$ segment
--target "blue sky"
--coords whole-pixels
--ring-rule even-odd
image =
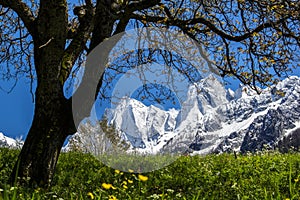
[[[0,89],[0,109],[1,113],[0,118],[0,132],[2,132],[7,136],[15,138],[23,138],[24,140],[29,130],[33,118],[34,108],[34,103],[32,99],[32,96],[30,92],[30,83],[29,78],[25,77],[20,77],[14,89],[9,93],[8,92],[12,86],[14,82],[10,81],[11,82],[0,80],[0,85],[2,89]],[[238,82],[237,82],[230,86],[234,88],[238,87]],[[144,99],[144,104],[148,105],[152,103]],[[170,105],[162,105],[168,109],[172,107],[171,102]],[[135,92],[132,96],[134,97],[136,94]],[[101,110],[103,111],[103,107]]]
[[[0,85],[2,89],[0,89],[0,132],[2,132],[7,136],[15,138],[20,138],[21,136],[24,140],[31,125],[32,119],[33,119],[34,105],[30,91],[30,82],[28,78],[24,76],[19,79],[14,89],[9,93],[8,92],[14,83],[13,81],[9,82],[0,80]],[[239,82],[235,80],[228,80],[232,83],[229,87],[235,90],[238,86]],[[300,70],[298,67],[293,74],[300,75]],[[148,105],[151,103],[145,101],[144,103]],[[172,106],[165,106],[169,108]]]
[[[13,90],[9,93],[6,92],[11,88],[13,82],[9,82],[0,80],[0,85],[2,89],[0,91],[0,132],[2,132],[6,135],[14,138],[19,137],[25,138],[28,131],[31,125],[34,109],[34,102],[32,101],[32,97],[30,93],[30,84],[28,78],[24,77],[18,80],[17,84]],[[232,81],[231,80],[232,84],[229,88],[237,89],[239,82],[237,81]],[[300,69],[299,68],[294,71],[296,75],[300,75]]]
[[[0,79],[0,96],[0,132],[2,132],[6,135],[14,138],[19,137],[25,138],[28,131],[31,125],[34,109],[34,103],[30,91],[30,80],[25,76],[19,78],[17,83],[14,89],[9,93],[8,92],[11,88],[14,82],[14,79],[10,82],[4,81]],[[229,87],[233,89],[237,89],[239,82],[235,80],[227,80],[232,83]],[[299,68],[295,70],[294,74],[300,75],[300,70]],[[144,101],[148,105],[151,103]],[[165,107],[170,108],[170,105]]]
[[[30,80],[27,76],[23,76],[18,79],[17,83],[12,91],[8,93],[8,92],[14,84],[14,80],[10,81],[4,81],[0,79],[0,132],[2,132],[9,137],[18,138],[22,137],[24,140],[31,125],[33,117],[34,109],[34,104],[30,90],[31,86],[30,84]],[[239,85],[239,81],[230,79],[228,81],[232,84],[225,87],[229,88],[237,89]],[[100,113],[104,113],[103,112],[106,106],[111,104],[108,102],[104,102],[102,105],[96,104],[98,110],[100,107]],[[300,76],[300,68],[297,68],[293,74]],[[161,105],[167,109],[173,107],[177,107],[171,104],[167,105]],[[142,102],[147,105],[152,104],[147,99]],[[132,93],[131,97],[137,96],[137,92]],[[128,82],[124,83],[128,88]],[[138,87],[136,91],[139,91]],[[116,82],[120,82],[119,80]]]
[[[11,137],[25,137],[31,125],[34,110],[34,106],[30,92],[30,85],[25,77],[19,79],[14,89],[9,93],[6,92],[12,87],[12,81],[10,82],[0,80],[0,85],[3,90],[0,90],[0,131],[7,135]]]

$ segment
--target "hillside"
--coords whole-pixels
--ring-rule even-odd
[[[285,154],[260,152],[252,155],[239,155],[235,158],[234,154],[227,154],[203,156],[184,156],[165,168],[153,172],[141,174],[129,173],[124,173],[105,166],[98,161],[93,156],[76,152],[63,153],[59,160],[52,189],[45,191],[38,188],[31,189],[27,188],[17,187],[12,188],[5,184],[7,181],[18,152],[17,150],[6,149],[0,148],[0,199],[9,200],[13,199],[24,200],[30,199],[34,200],[39,199],[71,199],[75,200],[92,199],[102,200],[103,199],[118,200],[129,199],[163,199],[167,200],[184,199],[190,200],[207,199],[291,199],[300,199],[300,155],[295,153]]]

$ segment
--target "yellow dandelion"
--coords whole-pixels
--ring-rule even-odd
[[[108,189],[106,190],[113,188],[111,189],[116,189],[115,186],[114,188],[112,184],[104,183],[102,183],[102,187],[105,189]]]
[[[148,177],[146,176],[144,176],[140,174],[139,173],[138,177],[140,181],[147,181],[148,179]]]
[[[159,194],[160,198],[161,197],[167,196],[167,194]]]
[[[133,183],[133,181],[132,180],[128,180],[128,183]]]
[[[87,197],[91,197],[89,198],[94,199],[94,197],[93,193],[89,192],[87,195],[89,196]]]
[[[110,195],[109,198],[109,200],[117,200],[117,199],[114,195]]]

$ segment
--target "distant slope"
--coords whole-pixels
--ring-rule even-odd
[[[5,136],[4,134],[0,132],[0,147],[18,148],[18,147],[22,146],[22,141],[18,141],[9,137]]]

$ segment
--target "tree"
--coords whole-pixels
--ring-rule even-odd
[[[122,0],[86,0],[79,5],[71,7],[67,0],[42,0],[38,1],[30,0],[0,0],[0,39],[1,46],[0,59],[3,67],[5,62],[7,67],[3,72],[3,78],[16,77],[25,74],[31,78],[36,75],[37,81],[37,87],[34,94],[35,100],[34,118],[24,145],[20,154],[12,177],[30,178],[30,184],[35,184],[46,187],[51,183],[56,163],[62,146],[67,136],[76,132],[72,112],[72,98],[65,98],[63,90],[64,84],[75,68],[80,68],[86,55],[107,38],[122,32],[129,26],[144,26],[165,27],[170,29],[179,30],[188,35],[204,47],[212,61],[212,65],[216,67],[222,76],[234,76],[242,82],[251,86],[259,92],[258,85],[266,86],[277,82],[279,78],[286,75],[290,70],[299,66],[300,28],[300,2],[296,0],[277,1],[273,0],[239,0],[235,1],[219,0],[208,1],[204,0]],[[88,78],[84,76],[79,87],[73,96],[80,95],[81,91],[89,86],[86,82]],[[92,105],[88,105],[83,112],[87,115]],[[104,81],[103,76],[98,85],[100,89]],[[109,47],[103,51],[109,53]],[[94,70],[86,67],[85,71]]]

